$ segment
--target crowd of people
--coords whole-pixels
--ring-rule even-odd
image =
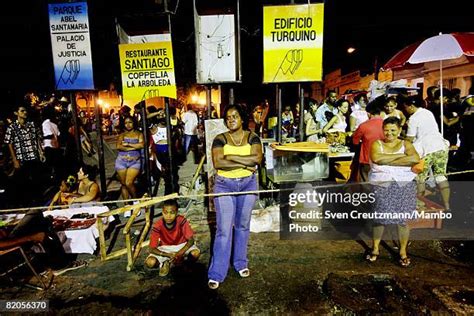
[[[116,178],[121,184],[121,197],[125,199],[134,198],[146,191],[137,189],[137,184],[144,173],[145,157],[145,133],[148,137],[150,159],[149,164],[154,183],[159,183],[160,178],[164,178],[166,194],[178,191],[178,168],[186,159],[187,154],[193,150],[195,163],[203,150],[203,111],[194,111],[191,106],[178,112],[176,106],[170,107],[172,166],[169,161],[166,120],[165,111],[152,106],[147,106],[147,134],[143,130],[140,105],[132,108],[124,104],[117,112],[114,108],[101,116],[101,126],[97,126],[93,113],[77,108],[77,126],[73,119],[71,103],[65,97],[47,96],[42,98],[30,91],[25,97],[0,118],[0,188],[2,192],[0,199],[5,207],[22,207],[58,204],[68,204],[71,199],[64,199],[66,193],[75,193],[79,187],[66,189],[65,184],[72,185],[72,176],[79,184],[78,173],[82,165],[78,154],[90,157],[89,162],[95,165],[94,160],[98,160],[97,149],[93,140],[98,128],[102,128],[102,134],[117,137],[117,157],[115,163]],[[29,193],[30,199],[24,199],[22,195],[26,188]],[[62,195],[52,195],[60,188],[64,191]],[[155,185],[155,194],[159,186]],[[79,134],[76,138],[76,127]],[[76,142],[78,137],[80,147]]]
[[[431,176],[438,187],[445,211],[451,212],[449,183],[446,176],[448,163],[451,159],[462,163],[470,160],[474,149],[470,135],[473,126],[474,104],[474,88],[469,89],[469,94],[461,98],[455,89],[442,91],[430,86],[425,101],[417,94],[382,95],[369,101],[365,92],[360,92],[353,96],[339,98],[335,91],[330,90],[321,104],[310,98],[305,98],[303,118],[288,105],[280,117],[285,137],[299,137],[298,125],[301,118],[304,122],[305,140],[316,142],[334,141],[352,148],[355,153],[350,180],[378,186],[374,211],[382,213],[409,213],[416,209],[417,196],[425,193],[427,179]],[[44,175],[48,175],[49,181],[59,187],[47,202],[48,206],[100,201],[100,188],[96,181],[97,167],[75,164],[66,157],[75,157],[75,127],[67,110],[67,102],[51,99],[42,103],[30,95],[26,99],[29,103],[16,106],[7,122],[3,124],[2,141],[5,145],[2,160],[5,170],[11,164],[10,180],[16,185],[13,191],[20,195],[27,189],[31,199],[27,206],[41,203]],[[263,158],[261,137],[267,137],[275,122],[274,117],[269,117],[269,106],[267,100],[250,111],[239,105],[228,105],[221,115],[229,131],[215,137],[212,144],[212,160],[217,173],[213,192],[221,195],[214,198],[217,218],[217,228],[208,275],[208,287],[216,290],[227,276],[233,250],[232,265],[242,278],[250,276],[247,254],[251,212],[258,195],[240,193],[258,190],[256,171]],[[203,126],[202,117],[190,107],[181,109],[180,114],[175,107],[170,108],[170,127],[164,110],[151,106],[146,109],[147,132],[143,130],[142,108],[123,106],[118,112],[112,111],[105,117],[104,130],[111,135],[117,135],[115,169],[121,188],[120,192],[123,200],[140,196],[136,183],[146,163],[150,164],[150,169],[155,180],[161,177],[165,180],[165,194],[179,191],[177,168],[185,161],[190,149],[196,152]],[[195,261],[201,254],[194,241],[192,231],[185,217],[178,215],[177,201],[166,201],[163,206],[163,214],[153,226],[150,245],[150,254],[144,263],[150,268],[159,267],[161,276],[168,274],[171,265],[181,261],[186,257]],[[410,233],[405,220],[383,220],[372,223],[373,245],[366,258],[370,263],[376,261],[380,253],[380,246],[385,226],[394,224],[398,226],[400,266],[407,267],[411,264],[407,249]],[[86,113],[79,112],[81,149],[89,155],[96,154],[88,133],[93,129]],[[441,94],[443,96],[444,114],[440,117]],[[419,171],[414,168],[420,161],[424,161]],[[440,132],[440,124],[444,124],[445,135]],[[150,161],[145,161],[145,151],[149,153]]]
[[[45,206],[44,210],[50,210],[59,206],[93,206],[104,197],[97,181],[98,167],[79,162],[78,149],[94,160],[96,153],[91,135],[96,130],[95,121],[90,113],[82,110],[78,112],[79,140],[80,144],[76,144],[75,126],[72,119],[71,107],[65,98],[58,100],[54,97],[41,101],[34,93],[28,93],[24,101],[12,108],[11,115],[2,118],[0,127],[1,155],[1,190],[2,208],[27,207],[26,216],[15,227],[13,231],[0,229],[0,240],[15,242],[30,238],[31,234],[43,234],[54,237],[46,247],[47,257],[46,264],[58,273],[85,266],[84,262],[75,260],[70,256],[66,256],[54,231],[53,221],[43,216],[42,211],[32,207]],[[102,116],[102,123],[100,127],[105,134],[115,135],[117,154],[115,161],[116,178],[121,184],[120,197],[124,199],[135,198],[144,193],[137,188],[138,177],[144,173],[145,157],[144,152],[148,149],[150,169],[156,182],[163,178],[165,185],[165,195],[179,190],[177,168],[186,160],[186,156],[192,149],[198,161],[198,144],[203,141],[198,137],[203,126],[203,118],[190,107],[178,116],[175,106],[170,108],[171,134],[171,143],[168,147],[166,111],[151,106],[146,109],[148,128],[145,134],[142,127],[141,107],[135,106],[133,112],[126,104],[117,113],[113,110],[108,114]],[[162,262],[169,269],[169,262],[179,262],[182,256],[189,253],[197,259],[200,250],[190,240],[182,254],[177,247],[168,248],[170,243],[193,236],[189,224],[184,232],[182,225],[186,220],[181,216],[177,216],[177,202],[165,204],[163,210],[165,232],[155,237],[159,225],[154,226],[152,235],[153,245],[160,246],[163,252],[153,251],[157,256],[147,259],[147,265],[151,267],[158,262]],[[177,220],[181,223],[168,239],[167,234]],[[172,261],[163,260],[158,254],[165,254],[165,258],[173,257]],[[145,135],[149,136],[148,143],[150,148],[145,148]],[[169,159],[169,149],[174,160],[172,168]],[[167,275],[166,269],[162,267],[160,275]],[[176,248],[177,256],[171,250]]]
[[[0,167],[2,171],[0,181],[2,188],[6,191],[3,195],[3,205],[12,207],[17,206],[37,206],[44,205],[46,192],[51,186],[57,185],[69,175],[77,173],[80,167],[75,139],[75,132],[70,111],[69,104],[65,98],[48,97],[42,100],[35,93],[27,93],[23,101],[10,108],[10,112],[1,118],[2,124],[0,130],[1,151]],[[26,191],[28,192],[28,200],[23,196]]]
[[[471,162],[474,145],[471,138],[474,126],[474,87],[470,88],[467,95],[461,98],[460,89],[440,89],[434,86],[426,88],[427,98],[423,99],[420,92],[405,90],[392,94],[386,94],[368,99],[369,93],[362,91],[339,97],[335,91],[329,90],[321,104],[310,98],[305,98],[304,109],[304,140],[313,142],[345,145],[355,153],[352,163],[349,181],[377,185],[381,182],[389,182],[389,185],[381,185],[377,192],[377,202],[372,211],[376,212],[403,213],[413,212],[416,208],[417,196],[426,196],[426,182],[430,178],[438,190],[441,203],[445,212],[452,212],[450,201],[450,188],[447,176],[448,165],[454,169],[464,167]],[[374,222],[372,227],[373,235],[373,246],[367,257],[368,262],[374,262],[379,254],[379,245],[386,225],[395,223],[398,227],[400,266],[407,266],[411,263],[407,253],[409,230],[405,220]],[[268,107],[264,102],[254,107],[252,114],[253,131],[259,136],[264,137],[274,136],[270,131],[275,124],[273,115],[268,115]],[[299,113],[298,107],[285,106],[281,116],[282,128],[282,136],[291,142],[292,137],[303,139],[298,135]],[[210,273],[217,285],[223,278]],[[443,116],[441,119],[441,101],[443,105]],[[440,132],[443,123],[444,134]]]
[[[339,96],[336,91],[328,90],[325,99],[320,102],[305,96],[303,118],[304,124],[304,140],[315,141],[325,141],[328,135],[341,131],[345,134],[344,143],[352,148],[351,135],[362,123],[370,119],[366,108],[369,102],[367,91],[358,91]],[[426,89],[427,98],[421,100],[421,92],[416,94],[421,102],[420,107],[428,110],[433,114],[438,126],[437,130],[441,130],[441,94],[443,99],[443,137],[448,140],[451,148],[460,149],[460,154],[457,158],[466,162],[467,156],[463,147],[472,148],[470,140],[465,137],[472,129],[471,110],[474,100],[472,87],[464,97],[460,96],[460,89],[455,88],[451,90],[444,88],[442,93],[435,85]],[[250,122],[251,129],[264,138],[275,136],[275,129],[278,118],[269,109],[268,100],[265,101],[248,110],[252,113]],[[381,118],[396,117],[401,120],[402,130],[402,137],[407,133],[409,115],[403,106],[403,101],[409,94],[408,90],[392,94],[385,95],[382,107]],[[281,114],[282,130],[282,138],[291,138],[302,139],[299,135],[299,102],[293,106],[285,105]],[[348,108],[339,109],[345,99]],[[371,101],[376,98],[371,97]]]
[[[417,196],[426,196],[426,183],[430,177],[438,189],[440,200],[445,212],[452,212],[450,201],[450,188],[447,176],[448,162],[452,168],[462,168],[472,161],[473,144],[470,136],[473,130],[474,88],[471,88],[466,96],[460,98],[460,90],[456,89],[440,91],[437,87],[428,87],[427,98],[423,100],[420,93],[403,93],[382,95],[368,102],[365,91],[354,96],[349,112],[347,109],[349,98],[337,98],[335,91],[328,91],[324,103],[319,106],[313,102],[306,104],[305,122],[306,140],[318,142],[326,139],[335,125],[345,134],[342,143],[352,148],[355,153],[352,163],[352,174],[349,180],[378,186],[376,202],[372,211],[380,213],[410,213],[416,210]],[[410,259],[407,253],[407,247],[410,233],[405,219],[394,221],[374,221],[372,228],[373,236],[373,248],[366,258],[370,262],[375,262],[379,254],[379,247],[386,224],[397,224],[399,240],[398,245],[401,266],[410,266]],[[443,102],[443,117],[441,118],[441,102]],[[441,134],[441,123],[445,132]],[[344,123],[349,119],[349,127]],[[408,218],[406,215],[398,218]]]

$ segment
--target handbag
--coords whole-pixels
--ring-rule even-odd
[[[424,169],[424,165],[425,163],[424,159],[420,159],[418,163],[417,163],[411,167],[412,172],[416,173],[417,174],[421,173]]]

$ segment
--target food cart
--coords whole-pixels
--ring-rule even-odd
[[[346,165],[350,165],[354,153],[349,152],[337,153],[331,151],[331,147],[328,143],[298,142],[296,143],[281,144],[273,143],[265,146],[265,153],[267,188],[277,188],[281,191],[276,195],[272,196],[274,200],[278,200],[280,205],[281,219],[281,229],[283,239],[290,223],[289,212],[290,211],[289,198],[290,193],[296,190],[307,190],[322,185],[339,183],[336,180],[338,166],[344,161]]]

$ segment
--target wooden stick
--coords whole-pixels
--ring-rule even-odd
[[[107,217],[113,215],[118,215],[130,210],[134,209],[135,207],[139,207],[141,208],[153,205],[167,200],[174,199],[179,197],[178,193],[175,193],[167,195],[153,198],[147,201],[139,203],[134,205],[130,205],[110,211],[98,214],[97,217]]]
[[[115,251],[111,253],[106,256],[105,260],[108,260],[116,258],[123,255],[127,253],[127,249],[126,248],[122,248],[122,249]]]
[[[106,245],[105,236],[104,225],[101,218],[98,217],[96,222],[99,233],[99,242],[101,259],[102,261],[106,260],[107,255],[106,252]]]
[[[127,254],[127,260],[128,262],[127,267],[127,271],[131,271],[132,266],[133,264],[132,253],[133,249],[132,248],[130,234],[128,233],[126,234],[125,235],[125,239]]]
[[[203,155],[198,166],[191,182],[191,184],[189,188],[191,190],[193,190],[195,183],[198,177],[204,163],[206,157],[207,156]]]
[[[142,247],[143,249],[143,242],[146,236],[151,225],[150,212],[149,208],[147,208],[145,212],[145,216],[146,222],[145,226],[141,234],[134,253],[133,258],[133,262],[135,262],[139,255],[141,250]],[[149,242],[149,240],[147,244],[148,246]]]

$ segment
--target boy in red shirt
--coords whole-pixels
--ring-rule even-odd
[[[159,264],[160,267],[159,276],[166,276],[169,272],[171,263],[180,263],[186,256],[195,261],[200,257],[200,251],[196,246],[193,236],[193,232],[188,222],[184,216],[178,214],[178,204],[176,200],[168,200],[164,202],[162,216],[154,224],[150,238],[149,249],[150,253],[145,262],[146,266],[150,268],[154,268]]]

